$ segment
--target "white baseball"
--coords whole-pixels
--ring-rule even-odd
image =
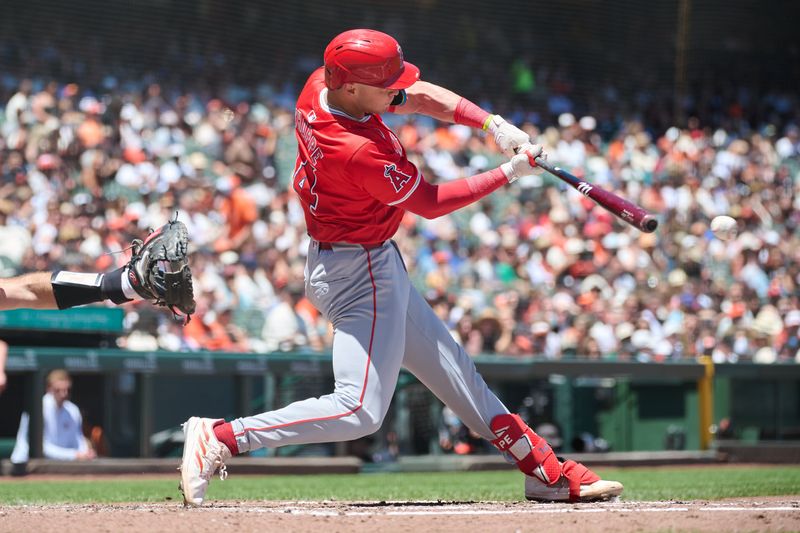
[[[716,217],[711,221],[710,228],[714,235],[719,239],[724,241],[735,237],[737,228],[737,223],[735,219],[729,216],[722,215]]]

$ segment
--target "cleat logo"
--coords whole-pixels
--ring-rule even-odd
[[[497,437],[503,436],[502,435],[506,432],[507,432],[510,426],[506,426],[502,428],[499,428],[494,432]]]
[[[496,429],[494,432],[497,438],[493,443],[496,447],[502,451],[504,451],[513,444],[512,439],[506,434],[511,426],[507,426],[500,428]]]

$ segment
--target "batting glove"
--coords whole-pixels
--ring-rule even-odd
[[[548,155],[543,151],[542,146],[529,143],[525,143],[518,148],[517,154],[512,157],[510,161],[502,164],[501,167],[509,182],[512,183],[521,177],[536,174],[540,174],[545,171],[535,163],[535,158],[540,157],[546,160]]]
[[[524,144],[530,142],[530,137],[525,132],[513,125],[507,122],[500,115],[493,115],[490,123],[488,129],[494,136],[495,142],[503,153],[510,157],[514,154],[515,149],[520,147]]]

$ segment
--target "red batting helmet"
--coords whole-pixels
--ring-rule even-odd
[[[325,73],[325,81],[328,88],[337,90],[345,83],[358,83],[392,89],[406,89],[419,79],[420,72],[416,66],[404,61],[401,48],[395,39],[385,33],[368,29],[356,29],[344,32],[335,37],[326,48],[324,55]]]

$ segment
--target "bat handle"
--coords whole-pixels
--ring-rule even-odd
[[[538,155],[533,161],[531,161],[532,167],[535,163],[535,165],[555,175],[555,167],[549,163],[546,159]],[[518,154],[520,149],[518,146],[513,149],[515,154]],[[529,160],[531,159],[529,155]]]
[[[540,156],[533,159],[537,166],[538,166],[551,173],[555,173],[555,167],[552,165],[545,159]]]

